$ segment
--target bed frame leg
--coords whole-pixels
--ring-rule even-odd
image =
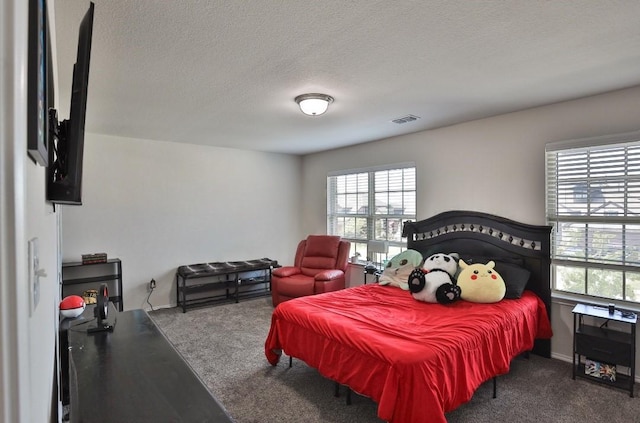
[[[292,366],[292,356],[289,356],[289,368],[293,367]]]
[[[497,398],[497,377],[493,377],[493,397],[494,399]]]
[[[352,402],[351,397],[352,390],[347,386],[345,386],[346,388],[346,405],[351,405]],[[340,387],[340,385],[336,380],[334,383],[334,395],[335,397],[339,397],[340,395],[339,391]]]

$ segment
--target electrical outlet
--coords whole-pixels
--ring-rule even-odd
[[[149,290],[151,291],[156,288],[156,283],[155,279],[151,279],[151,281],[149,283]]]

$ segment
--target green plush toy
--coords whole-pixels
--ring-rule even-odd
[[[390,260],[387,263],[379,279],[379,284],[399,287],[404,290],[409,290],[408,277],[412,270],[420,265],[422,261],[422,255],[418,251],[409,249],[395,256]]]
[[[458,276],[457,283],[461,290],[461,298],[470,302],[483,303],[494,303],[503,299],[506,292],[506,286],[504,281],[500,274],[494,270],[495,264],[492,260],[486,264],[478,263],[469,265],[463,260],[459,260],[459,265],[462,270]]]

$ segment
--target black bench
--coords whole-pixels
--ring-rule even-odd
[[[212,262],[179,266],[176,273],[177,299],[177,305],[182,308],[184,313],[189,308],[233,300],[237,303],[241,297],[253,297],[270,293],[271,272],[273,268],[280,267],[276,260],[267,258],[242,261]]]

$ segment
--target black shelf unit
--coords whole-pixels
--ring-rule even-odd
[[[110,301],[117,307],[118,311],[123,311],[122,264],[120,259],[116,258],[112,258],[102,263],[93,263],[85,264],[81,262],[62,262],[62,298],[71,295],[82,295],[85,290],[92,289],[98,289],[102,283],[106,283],[108,287],[109,297]]]
[[[600,383],[629,391],[630,397],[634,395],[637,315],[617,308],[612,314],[607,307],[585,304],[577,304],[572,311],[574,318],[573,343],[573,380],[578,376]],[[611,381],[605,378],[599,378],[585,373],[585,363],[586,359],[614,365],[627,367],[629,371],[628,375],[617,371],[615,381]],[[618,322],[623,329],[609,329],[609,322]],[[585,317],[591,318],[591,324],[585,324]]]

